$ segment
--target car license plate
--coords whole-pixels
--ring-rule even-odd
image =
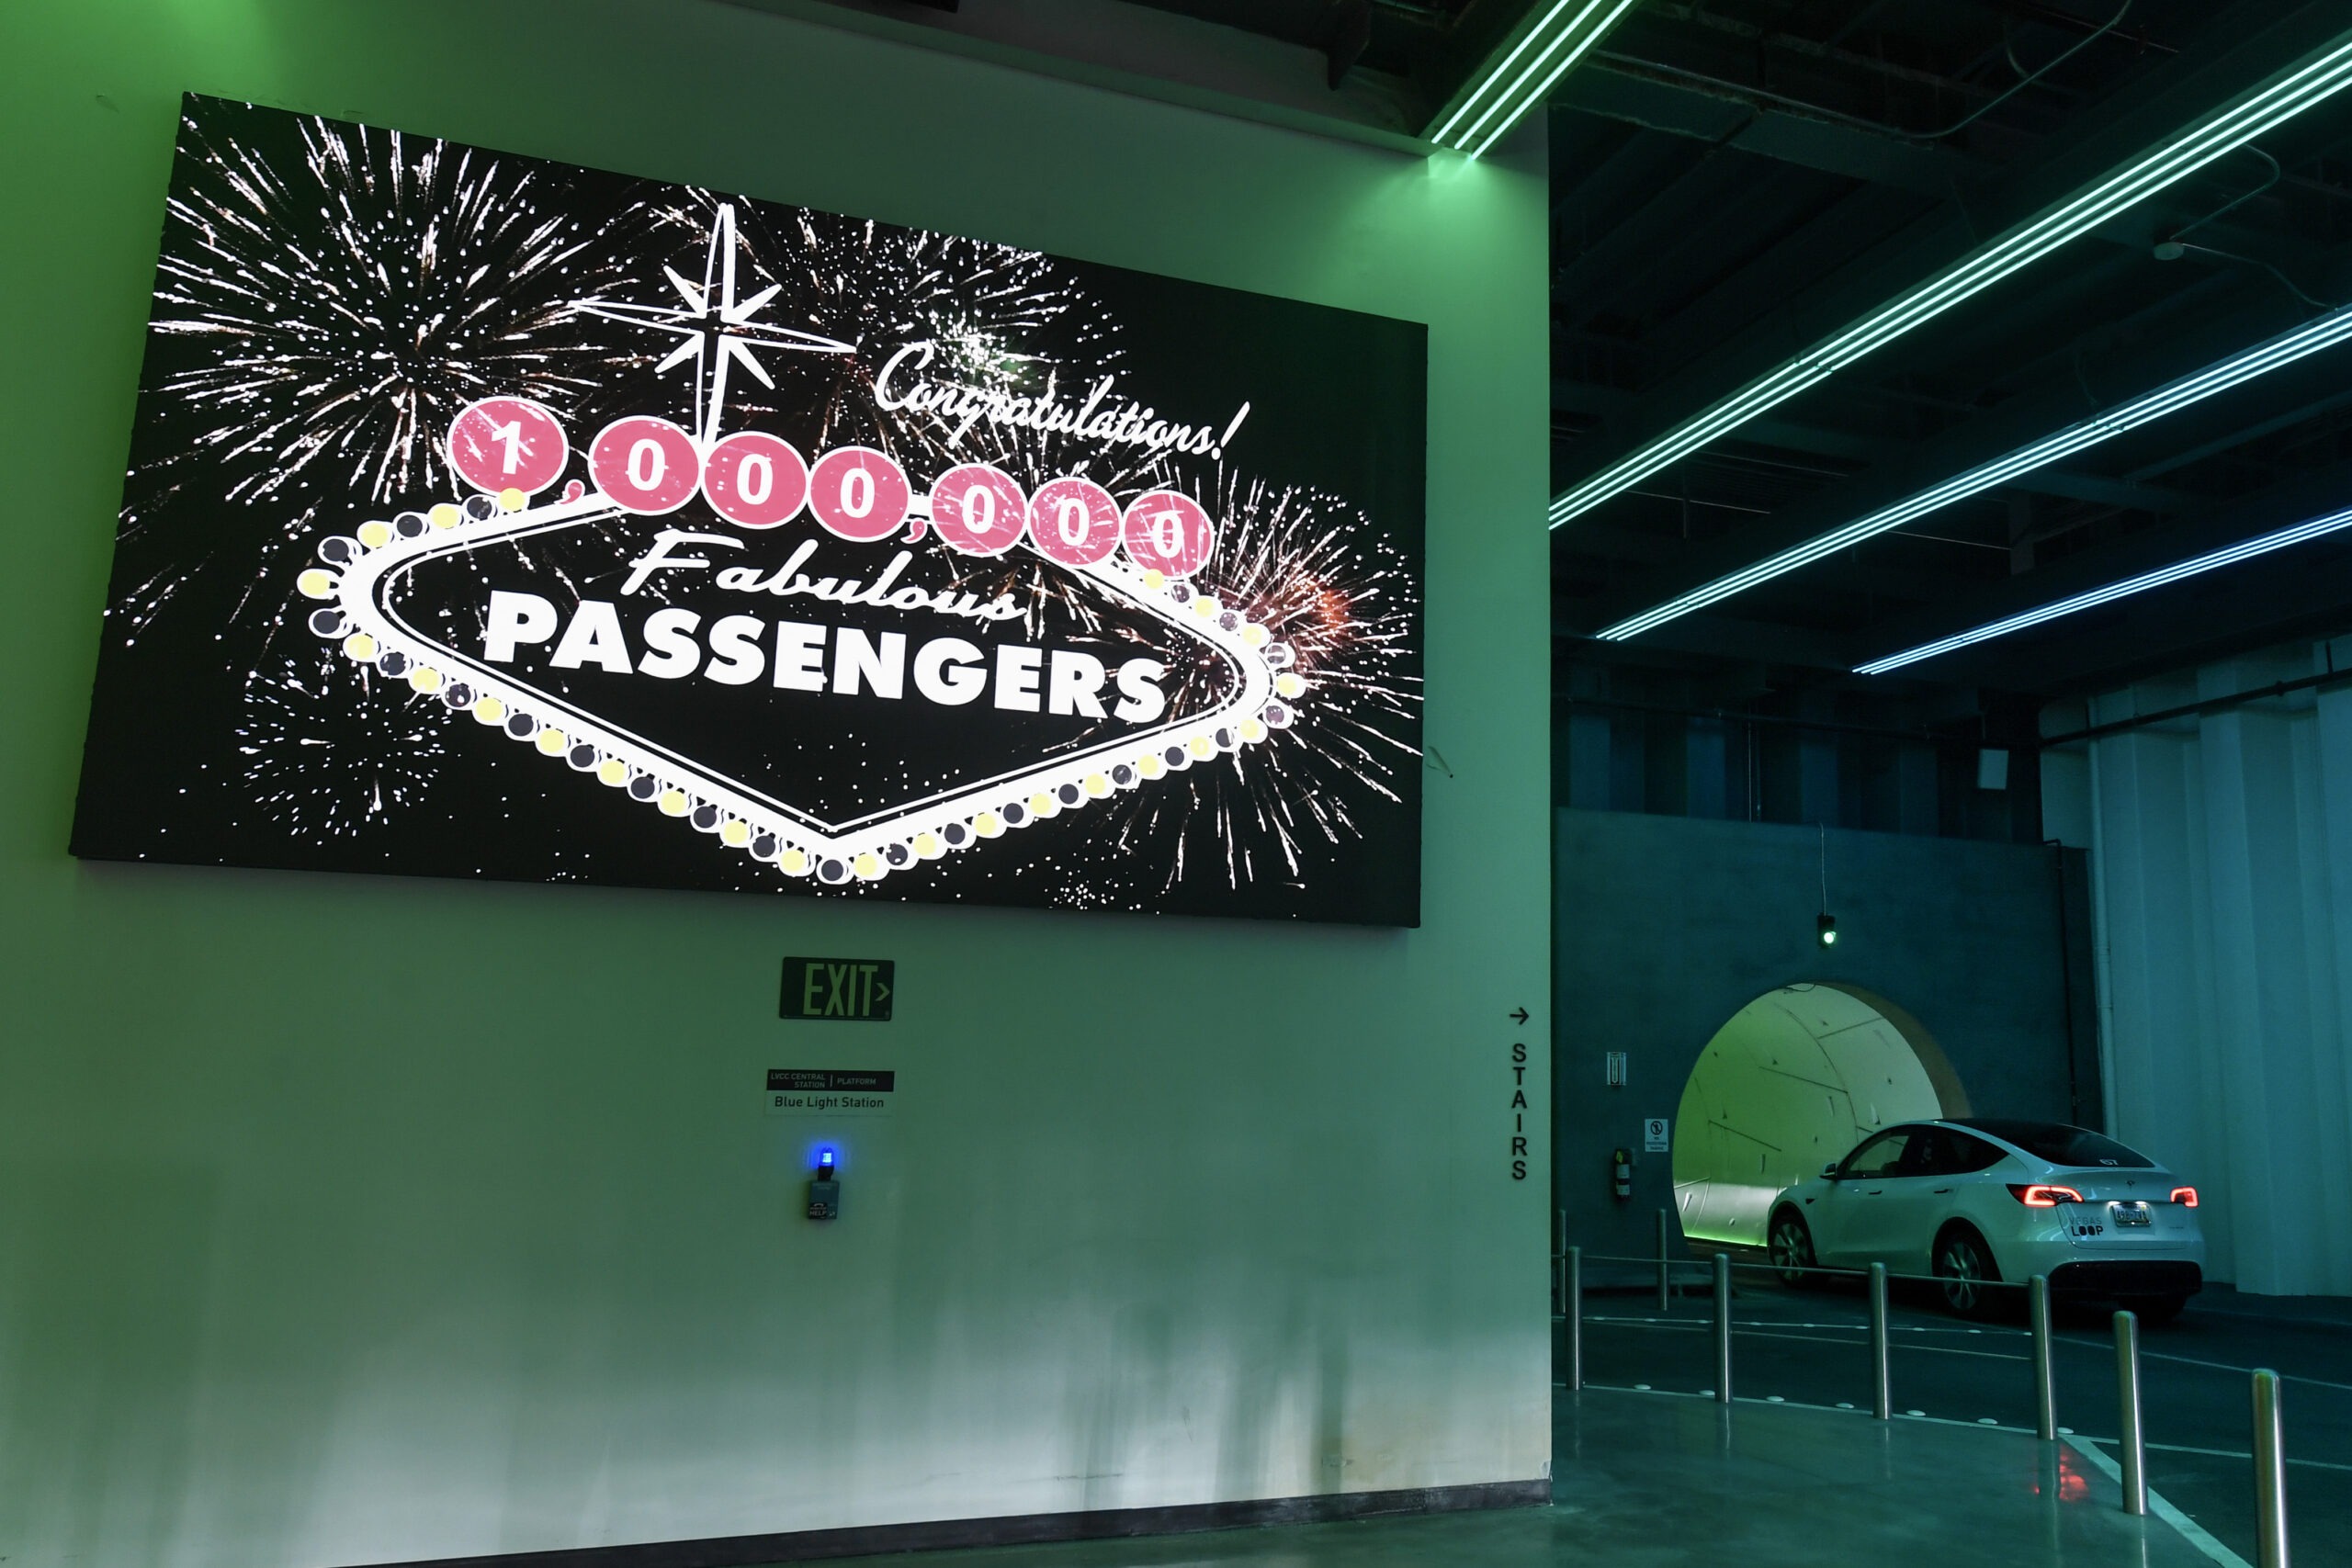
[[[2146,1201],[2117,1201],[2109,1206],[2115,1223],[2119,1226],[2148,1226],[2152,1222],[2152,1212]]]

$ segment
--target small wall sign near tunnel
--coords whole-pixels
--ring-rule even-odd
[[[786,957],[783,961],[779,1017],[788,1020],[887,1022],[891,1020],[896,989],[893,960],[809,957]]]

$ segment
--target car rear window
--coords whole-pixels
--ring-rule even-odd
[[[1973,1120],[1962,1123],[2000,1138],[2053,1164],[2068,1167],[2151,1168],[2153,1160],[2099,1133],[2062,1124]]]

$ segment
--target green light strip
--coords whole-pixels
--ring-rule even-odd
[[[1487,151],[1548,94],[1552,87],[1638,0],[1555,0],[1549,10],[1461,97],[1441,125],[1427,134],[1439,146],[1476,158]]]
[[[2262,342],[2140,396],[1962,472],[1894,503],[1715,580],[1600,631],[1599,640],[1623,641],[2012,479],[2352,339],[2352,308],[2346,308]]]
[[[2300,63],[2178,133],[2160,148],[2116,169],[1871,313],[1557,497],[1550,507],[1550,527],[1557,527],[2009,276],[2139,201],[2170,186],[2352,84],[2352,32],[2347,32]]]

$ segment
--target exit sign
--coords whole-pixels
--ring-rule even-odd
[[[789,1020],[890,1021],[895,990],[894,961],[850,958],[786,957],[783,965],[779,1017]]]

